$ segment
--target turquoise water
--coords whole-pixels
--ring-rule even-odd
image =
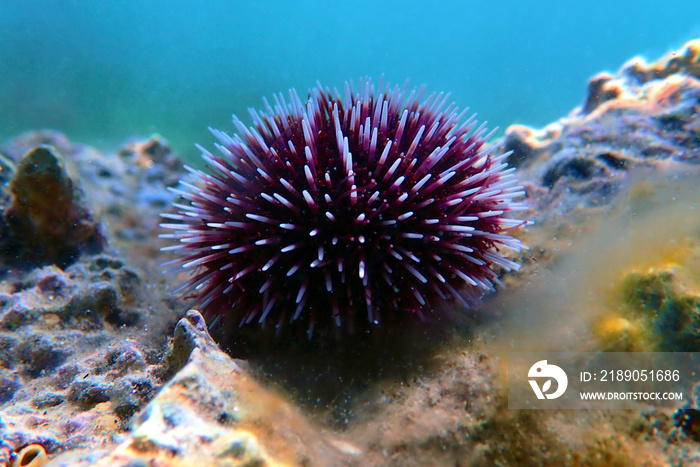
[[[697,0],[655,1],[617,1],[612,8],[604,2],[555,2],[535,1],[465,2],[328,2],[138,1],[0,0],[0,139],[37,128],[56,128],[72,138],[109,150],[130,136],[160,133],[188,158],[195,158],[194,141],[209,145],[212,139],[205,128],[210,125],[231,131],[230,114],[234,112],[248,121],[246,107],[262,105],[261,97],[293,87],[303,93],[319,79],[324,85],[341,87],[345,80],[384,75],[390,83],[427,84],[429,91],[450,91],[460,107],[468,106],[492,126],[522,123],[541,126],[565,114],[584,99],[586,79],[602,69],[614,70],[637,53],[654,58],[700,34],[700,4]]]

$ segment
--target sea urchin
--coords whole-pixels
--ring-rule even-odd
[[[185,181],[174,191],[187,201],[176,205],[177,212],[162,215],[177,222],[161,224],[175,232],[162,236],[179,242],[167,248],[183,255],[174,265],[195,270],[181,290],[188,294],[211,321],[226,315],[241,325],[257,321],[280,329],[286,322],[301,322],[311,335],[315,325],[334,323],[352,329],[401,320],[407,315],[423,316],[442,300],[455,299],[463,303],[472,290],[491,290],[498,279],[491,267],[494,263],[510,271],[520,266],[498,253],[499,246],[520,250],[521,242],[503,233],[524,223],[502,215],[524,207],[513,199],[523,195],[512,169],[506,169],[505,154],[497,155],[494,147],[486,147],[485,125],[476,128],[474,116],[465,121],[453,103],[445,108],[449,95],[432,95],[421,103],[422,91],[379,86],[378,96],[370,80],[362,80],[358,93],[347,82],[343,94],[316,86],[304,103],[292,89],[287,103],[281,93],[261,112],[250,110],[255,127],[248,128],[234,115],[235,136],[212,129],[220,154],[214,155],[201,148],[210,173],[187,168],[195,177],[191,184]]]

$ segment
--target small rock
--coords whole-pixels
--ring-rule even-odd
[[[179,321],[175,328],[173,341],[170,349],[164,360],[168,369],[168,374],[173,374],[185,365],[195,347],[207,353],[217,350],[218,347],[209,334],[205,320],[197,310],[189,310],[184,318]]]
[[[603,103],[619,97],[623,91],[619,85],[615,85],[614,79],[614,75],[606,72],[597,74],[589,80],[588,87],[588,95],[585,103],[583,107],[583,113],[588,114],[597,108]]]
[[[82,252],[95,253],[101,250],[105,242],[98,224],[93,219],[88,209],[82,204],[80,191],[76,189],[73,182],[68,176],[63,166],[63,162],[55,149],[47,146],[40,146],[29,150],[19,162],[9,186],[11,197],[8,205],[3,214],[9,236],[5,243],[5,248],[8,254],[8,261],[19,264],[26,262],[38,264],[54,264],[64,267],[74,262]]]
[[[17,338],[10,336],[0,335],[0,368],[5,368],[9,369],[13,368],[16,360],[14,354],[14,349],[18,346],[19,342]]]

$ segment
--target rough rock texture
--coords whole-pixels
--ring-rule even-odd
[[[158,302],[149,297],[140,274],[113,257],[102,255],[82,259],[64,271],[54,265],[36,269],[16,282],[5,281],[3,286],[12,288],[0,294],[0,400],[4,403],[0,416],[0,442],[16,447],[32,443],[43,444],[49,452],[88,446],[87,442],[97,445],[111,443],[114,435],[106,430],[96,430],[96,426],[105,425],[110,429],[122,426],[151,398],[162,383],[155,372],[168,327],[157,324],[172,313],[161,304],[157,310],[149,304]]]
[[[532,183],[528,186],[531,204],[538,221],[564,215],[578,207],[594,207],[607,204],[612,200],[630,171],[643,168],[659,171],[676,169],[686,170],[685,164],[700,164],[700,121],[697,116],[700,111],[700,39],[688,43],[678,52],[651,64],[638,57],[627,62],[617,74],[602,73],[591,79],[585,103],[568,116],[539,130],[515,124],[507,129],[503,145],[506,150],[513,150],[508,162],[520,168],[520,177]]]
[[[676,271],[677,267],[658,271],[648,271],[644,273],[633,272],[624,277],[621,284],[621,293],[625,301],[624,316],[626,320],[624,332],[618,334],[611,344],[612,350],[621,351],[696,352],[700,351],[700,296],[692,291],[697,285],[696,281],[690,282],[692,288],[679,284]]]
[[[0,290],[0,452],[14,452],[33,443],[43,446],[50,456],[65,450],[108,446],[117,442],[132,417],[152,398],[163,382],[160,360],[177,317],[172,298],[165,292],[157,261],[152,261],[157,247],[153,242],[120,244],[120,237],[128,238],[134,230],[119,217],[125,205],[139,216],[140,239],[155,238],[158,212],[172,199],[163,184],[167,182],[162,164],[149,175],[148,168],[134,167],[131,160],[141,149],[131,149],[120,156],[105,156],[90,148],[73,144],[56,132],[29,133],[7,143],[0,148],[5,188],[0,189],[3,209],[0,236],[3,251]],[[173,157],[165,144],[153,139],[143,143],[162,162]],[[114,174],[113,184],[103,182]]]
[[[169,294],[168,284],[182,281],[161,275],[157,213],[169,207],[174,197],[167,189],[181,177],[180,163],[160,137],[132,142],[114,154],[103,154],[50,131],[26,134],[0,147],[0,182],[18,192],[20,158],[38,146],[39,155],[61,155],[68,179],[85,194],[80,203],[106,240],[98,253],[87,251],[79,240],[69,262],[49,254],[37,264],[3,269],[0,284],[0,467],[31,444],[43,446],[52,466],[229,465],[397,465],[699,465],[700,428],[699,388],[679,411],[516,411],[507,409],[505,355],[519,342],[556,343],[556,350],[572,350],[583,341],[589,350],[696,349],[699,308],[698,223],[683,224],[699,201],[695,189],[700,158],[700,42],[695,40],[673,55],[651,64],[634,58],[617,73],[594,76],[581,107],[541,131],[517,125],[508,129],[503,143],[526,186],[531,217],[537,222],[520,234],[531,249],[518,258],[525,266],[521,275],[501,278],[511,287],[442,332],[400,330],[408,341],[424,341],[410,351],[403,340],[337,342],[337,350],[314,342],[282,349],[272,343],[246,348],[247,362],[232,359],[211,340],[199,313],[191,312],[175,326],[184,303]],[[529,303],[535,311],[511,330],[507,325],[508,316]],[[555,316],[565,323],[547,340],[542,327]],[[616,222],[617,230],[585,240],[589,231]],[[3,207],[7,210],[13,193],[3,192]],[[593,279],[577,283],[584,268]],[[556,295],[569,281],[568,295]],[[590,249],[576,256],[577,244]],[[0,238],[11,238],[6,224]],[[547,280],[564,279],[554,288]],[[650,229],[656,223],[671,229]]]

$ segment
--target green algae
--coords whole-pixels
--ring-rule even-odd
[[[622,312],[623,317],[640,322],[651,350],[667,352],[685,351],[694,352],[700,351],[700,296],[687,292],[675,279],[674,274],[669,271],[652,271],[644,274],[635,272],[625,275],[620,286],[624,306]]]

